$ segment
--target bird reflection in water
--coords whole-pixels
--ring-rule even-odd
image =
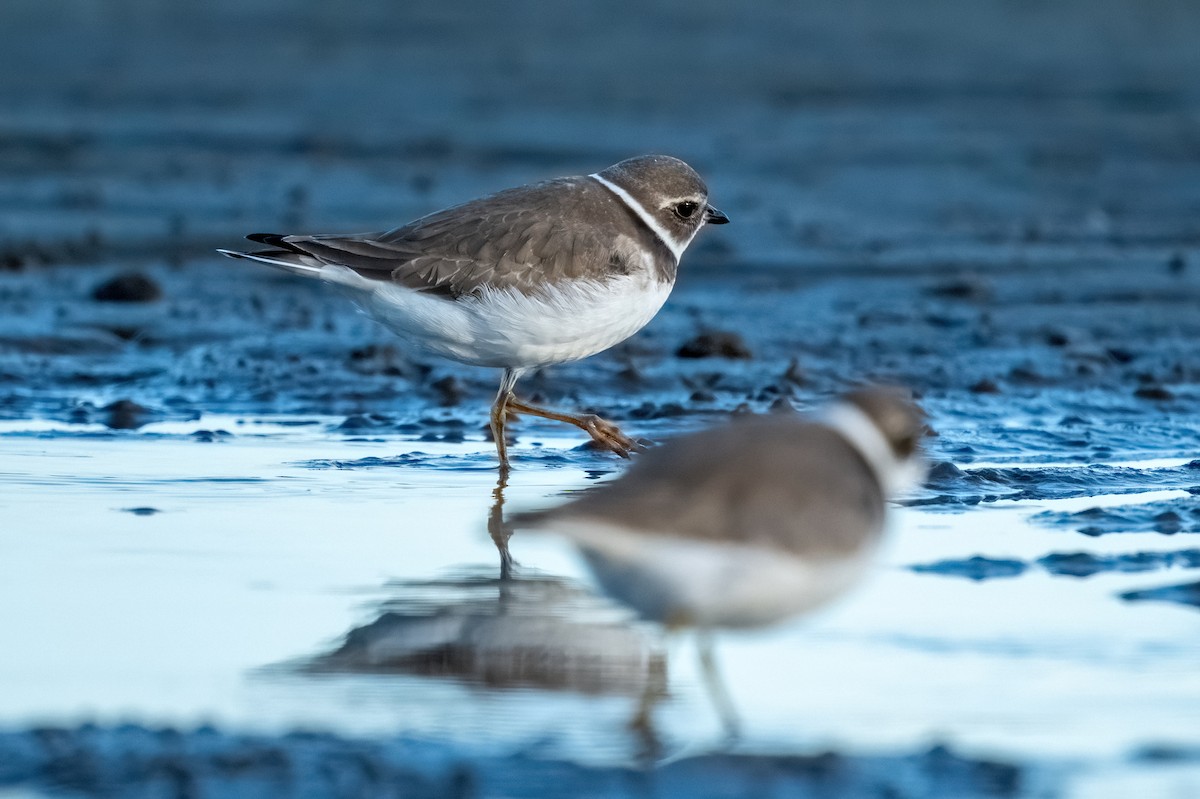
[[[506,523],[504,516],[505,491],[508,484],[509,470],[501,467],[496,487],[492,490],[493,502],[488,516],[487,529],[500,555],[500,580],[507,580],[511,578],[513,562],[508,544],[513,532],[512,526]]]
[[[376,620],[349,631],[338,648],[311,660],[306,671],[320,673],[403,674],[453,678],[494,688],[538,688],[596,694],[639,695],[647,690],[647,683],[664,680],[664,658],[647,634],[614,608],[561,578],[544,575],[516,576],[503,580],[474,571],[465,571],[451,577],[422,581],[403,581],[392,584],[394,596],[381,604]]]
[[[636,623],[628,612],[564,578],[523,569],[517,574],[507,547],[512,528],[504,520],[504,475],[494,489],[487,527],[501,555],[499,576],[490,568],[466,568],[442,579],[396,581],[390,585],[392,597],[382,602],[373,621],[349,631],[340,646],[305,663],[308,673],[358,673],[419,675],[457,679],[494,688],[535,688],[633,696],[662,693],[665,679],[665,657],[647,630]]]

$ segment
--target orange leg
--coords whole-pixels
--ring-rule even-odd
[[[512,390],[520,375],[520,371],[505,369],[500,387],[495,401],[491,409],[490,420],[490,427],[497,449],[499,461],[499,468],[502,478],[506,476],[511,468],[507,453],[507,444],[505,430],[505,424],[508,409],[512,396]]]
[[[638,441],[626,435],[614,424],[592,414],[580,415],[573,415],[533,406],[518,399],[510,393],[505,407],[513,412],[537,416],[574,425],[587,432],[596,443],[608,449],[623,458],[629,458],[631,454],[644,448]]]
[[[513,389],[522,370],[505,369],[496,399],[491,409],[490,428],[496,444],[502,475],[507,475],[510,469],[505,432],[505,422],[509,415],[526,414],[571,424],[587,432],[596,443],[623,458],[629,458],[632,453],[645,448],[638,441],[626,435],[614,424],[592,414],[574,415],[534,406],[516,398]]]

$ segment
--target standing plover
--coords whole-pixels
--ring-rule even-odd
[[[671,156],[651,155],[628,159],[592,175],[562,178],[510,189],[443,210],[387,232],[357,235],[299,235],[253,234],[246,238],[272,248],[250,252],[219,250],[223,255],[257,261],[345,287],[361,309],[401,336],[430,352],[466,364],[504,369],[490,421],[502,470],[508,467],[504,429],[507,413],[534,415],[577,425],[603,446],[626,458],[639,445],[613,424],[592,415],[574,415],[533,406],[514,397],[517,378],[530,369],[576,360],[602,351],[633,335],[654,317],[674,285],[681,255],[702,226],[728,222],[724,214],[708,204],[707,185],[689,165]]]
[[[622,476],[554,509],[517,515],[515,527],[542,528],[566,535],[576,544],[602,589],[644,617],[670,628],[691,627],[700,632],[702,666],[718,708],[731,731],[735,726],[733,710],[716,677],[708,636],[714,628],[749,628],[769,624],[820,606],[853,586],[866,572],[883,532],[887,498],[920,480],[922,471],[919,443],[924,431],[924,414],[897,389],[869,388],[853,391],[812,419],[774,416],[746,419],[677,439],[647,453]]]

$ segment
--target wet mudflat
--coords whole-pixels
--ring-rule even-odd
[[[424,795],[522,795],[1175,796],[1200,792],[1200,614],[1200,102],[1197,16],[1170,4],[875,4],[858,16],[836,4],[745,8],[732,20],[726,3],[663,7],[616,32],[600,6],[564,16],[508,3],[504,11],[364,3],[354,15],[325,4],[209,3],[201,11],[126,0],[102,14],[81,1],[65,15],[22,0],[5,5],[0,60],[0,656],[0,785],[80,795],[383,795],[400,783]],[[484,421],[497,376],[415,354],[322,288],[214,256],[246,231],[380,229],[489,190],[556,174],[586,172],[640,151],[669,151],[695,164],[735,223],[699,238],[665,311],[636,338],[600,356],[529,377],[522,388],[545,403],[599,411],[655,441],[740,414],[803,412],[859,380],[910,384],[931,415],[931,479],[901,503],[877,576],[859,592],[808,621],[720,640],[719,657],[747,734],[729,749],[703,692],[688,640],[667,640],[594,595],[570,548],[552,537],[514,534],[515,580],[501,582],[494,538],[507,511],[540,507],[618,473],[623,463],[585,448],[569,431],[523,420],[516,428],[517,471],[499,494]],[[656,756],[626,723],[647,688],[659,692]]]
[[[1037,795],[1037,786],[1091,794],[1093,781],[1158,790],[1195,781],[1195,714],[1200,698],[1194,593],[1179,588],[1199,578],[1195,388],[1162,375],[1171,399],[1140,398],[1135,368],[1120,358],[1088,358],[1089,371],[1063,369],[1073,351],[1099,352],[1116,314],[1143,315],[1156,343],[1188,321],[1168,314],[1200,293],[1193,278],[1164,269],[1139,277],[1140,292],[1163,300],[1113,302],[1102,329],[1073,328],[1078,345],[1012,345],[1072,313],[1074,302],[1035,304],[1036,276],[988,276],[988,303],[930,292],[943,278],[912,274],[695,274],[683,282],[669,309],[627,348],[530,381],[548,401],[602,408],[639,435],[656,441],[741,413],[793,412],[817,404],[854,372],[919,385],[932,418],[934,470],[926,486],[905,499],[878,576],[860,592],[810,621],[721,641],[720,659],[747,727],[746,739],[716,762],[723,740],[686,641],[666,641],[594,595],[569,546],[550,537],[514,534],[515,581],[503,584],[489,527],[509,509],[539,507],[616,473],[622,464],[554,426],[522,423],[515,448],[519,466],[499,499],[485,420],[492,374],[421,361],[329,297],[271,274],[203,262],[148,271],[166,297],[121,314],[153,335],[107,341],[98,331],[114,307],[88,300],[89,274],[66,266],[6,276],[6,303],[37,295],[47,315],[26,314],[10,337],[3,368],[25,371],[1,427],[6,528],[3,576],[6,644],[0,712],[10,728],[99,722],[101,730],[6,739],[28,777],[62,768],[62,751],[170,749],[199,779],[224,780],[211,752],[272,749],[298,772],[352,750],[387,773],[422,758],[464,760],[488,791],[504,779],[546,780],[535,763],[514,762],[508,772],[488,758],[519,752],[583,767],[583,781],[624,783],[644,744],[626,725],[647,684],[661,685],[658,734],[673,769],[715,769],[733,779],[807,785],[813,765],[787,759],[835,751],[845,795],[888,788],[875,757],[899,757],[924,778],[901,778],[913,795],[938,795],[961,779],[962,795]],[[222,302],[206,276],[225,268],[262,311],[221,314],[223,329],[205,334],[189,309]],[[752,358],[681,358],[679,348],[716,325],[737,332]],[[924,321],[928,314],[986,314],[1013,319],[996,340]],[[202,723],[261,737],[161,740],[148,730],[105,728],[129,722],[189,730]],[[106,346],[47,352],[44,341],[99,340]],[[1125,337],[1122,346],[1156,362],[1163,347]],[[932,745],[951,746],[953,769],[923,760]],[[321,731],[319,742],[269,737],[296,729]],[[1012,376],[1017,364],[1047,376],[1034,387]],[[95,780],[153,780],[151,768]],[[753,757],[785,756],[780,777]],[[53,311],[56,296],[75,321],[68,327]],[[206,364],[216,378],[199,378],[191,364]],[[92,376],[126,370],[118,384]],[[1003,764],[1000,777],[979,763]]]

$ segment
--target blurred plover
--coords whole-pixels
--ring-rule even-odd
[[[883,533],[887,498],[919,481],[922,471],[919,443],[924,431],[924,414],[897,389],[869,388],[853,391],[812,419],[774,416],[749,418],[674,440],[646,454],[622,476],[556,508],[516,516],[515,527],[540,528],[563,534],[575,542],[602,589],[646,618],[670,628],[689,627],[700,631],[701,661],[714,701],[731,731],[735,726],[733,710],[715,674],[708,633],[717,628],[750,628],[766,625],[816,608],[852,587],[866,572]]]
[[[628,159],[591,175],[562,178],[510,189],[438,212],[387,232],[355,235],[299,235],[253,234],[246,238],[271,248],[249,252],[218,250],[226,256],[253,260],[345,287],[359,307],[394,332],[431,353],[470,365],[497,367],[505,370],[489,421],[503,471],[508,467],[504,430],[507,414],[528,414],[573,424],[588,432],[597,443],[626,458],[639,445],[613,424],[595,416],[562,413],[521,402],[512,392],[519,377],[528,370],[583,358],[607,349],[637,332],[658,312],[674,284],[681,255],[703,225],[727,223],[726,215],[709,205],[706,184],[690,166],[674,157],[651,155]]]

